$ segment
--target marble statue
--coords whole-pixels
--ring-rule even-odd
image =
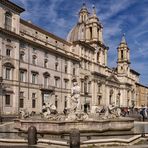
[[[19,118],[21,119],[25,119],[29,117],[30,115],[28,111],[26,110],[28,109],[21,109],[19,112]]]
[[[107,107],[106,107],[105,111],[106,109],[105,114],[103,118],[106,119],[112,118],[116,118],[121,116],[121,109],[115,106],[114,102],[113,104],[111,104]]]
[[[70,106],[72,111],[80,111],[81,109],[80,93],[80,88],[77,82],[75,82],[74,81],[73,86],[71,89],[71,101]]]
[[[68,101],[67,106],[68,107],[64,108],[63,113],[57,113],[57,110],[55,105],[54,104],[44,103],[42,109],[42,117],[47,118],[45,119],[52,120],[65,121],[65,120],[69,121],[82,120],[105,119],[109,119],[113,118],[120,117],[121,111],[120,109],[115,106],[115,104],[112,104],[108,106],[96,106],[93,113],[89,113],[85,112],[81,109],[82,103],[81,105],[80,92],[80,86],[79,86],[77,81],[76,80],[73,84],[73,86],[71,89],[71,93],[68,97]]]
[[[55,114],[57,114],[56,106],[54,104],[44,103],[42,107],[42,113],[43,117],[48,118],[46,119],[50,118],[50,115]]]
[[[67,120],[84,120],[88,119],[88,114],[84,113],[84,111],[82,111],[81,106],[82,106],[80,98],[80,86],[79,86],[77,81],[76,80],[73,84],[73,87],[71,89],[71,95],[68,100],[69,100],[68,103],[69,101],[68,106],[68,115],[66,119]]]

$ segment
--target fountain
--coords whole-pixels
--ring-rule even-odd
[[[40,118],[34,117],[26,119],[25,120],[26,113],[22,112],[21,113],[21,119],[16,119],[15,122],[15,128],[22,131],[27,131],[30,126],[32,125],[36,127],[38,132],[42,133],[61,134],[65,134],[70,132],[70,130],[75,128],[80,130],[79,131],[82,133],[96,133],[108,131],[127,131],[131,130],[134,126],[134,119],[124,118],[120,116],[120,109],[115,107],[114,105],[110,105],[109,107],[105,107],[105,112],[104,114],[100,114],[101,109],[97,108],[96,109],[94,113],[86,113],[81,109],[80,92],[80,88],[77,82],[74,82],[74,85],[71,90],[71,95],[69,98],[69,104],[67,109],[65,109],[64,114],[58,114],[56,110],[56,107],[52,104],[44,104],[42,110],[42,114]]]

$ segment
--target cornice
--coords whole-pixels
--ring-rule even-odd
[[[94,75],[100,76],[106,78],[107,76],[98,72],[94,71],[92,71],[91,74]]]
[[[8,0],[0,0],[0,3],[13,10],[19,13],[21,13],[25,11],[25,9],[13,3]]]
[[[107,50],[109,50],[109,47],[108,47],[103,43],[99,41],[90,41],[89,44],[94,44],[94,43]]]
[[[136,86],[143,87],[147,89],[148,89],[148,86],[142,85],[144,84],[136,83]]]
[[[52,38],[53,38],[58,41],[63,42],[65,44],[70,46],[72,44],[63,39],[47,31],[46,31],[41,28],[37,26],[22,19],[20,19],[20,23],[34,29],[46,35],[51,37]]]
[[[32,44],[37,47],[50,51],[55,54],[63,56],[70,59],[74,60],[78,62],[80,61],[80,59],[76,57],[73,57],[72,55],[61,53],[63,52],[59,52],[48,47],[44,45],[42,45],[38,43],[25,38],[21,36],[20,35],[8,30],[6,30],[0,27],[0,31],[1,33],[9,35],[18,39],[26,41],[28,43]],[[67,53],[69,53],[68,51]]]
[[[77,45],[78,44],[79,44],[90,49],[94,50],[95,52],[95,48],[91,46],[86,42],[82,41],[76,41],[72,43]]]

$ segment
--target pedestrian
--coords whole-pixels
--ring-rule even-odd
[[[144,114],[145,112],[145,108],[141,108],[140,113],[142,115],[142,119],[143,123],[145,119],[145,114]]]

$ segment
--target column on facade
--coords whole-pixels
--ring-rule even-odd
[[[102,83],[102,96],[101,105],[106,105],[106,104],[107,100],[106,102],[107,96],[105,95],[107,95],[105,83]]]
[[[0,38],[0,77],[2,77],[3,76],[2,71],[2,48],[3,50],[2,43],[2,38]]]
[[[124,58],[126,61],[127,57],[126,48],[125,50],[124,48]]]
[[[128,93],[126,88],[124,91],[124,97],[126,101],[125,102],[125,106],[128,107],[129,107],[129,101],[130,101],[128,97]]]
[[[97,31],[98,33],[97,28],[97,24],[94,23],[92,28],[93,30],[92,29],[93,34],[92,32],[93,37],[92,35],[93,39],[93,40],[97,41],[98,37]]]
[[[92,81],[92,93],[91,106],[91,112],[93,113],[95,109],[97,101],[96,98],[97,100],[97,82],[94,78]]]
[[[127,60],[130,61],[130,59],[129,50],[127,48]]]
[[[128,92],[126,93],[128,93],[129,105],[130,106],[132,106],[132,103],[131,92],[129,89]]]
[[[116,87],[115,90],[115,104],[116,106],[120,106],[120,99],[119,88]]]
[[[101,27],[99,30],[99,41],[103,42],[103,36],[102,38],[103,29]]]
[[[106,84],[105,91],[105,95],[104,93],[105,101],[105,105],[109,105],[109,88]]]
[[[101,48],[100,53],[100,65],[104,64],[103,63],[103,53],[101,52],[103,52]]]
[[[90,33],[89,26],[86,26],[86,41],[90,41]]]
[[[118,61],[122,60],[121,59],[121,49],[120,52],[118,48]]]
[[[114,88],[113,101],[114,105],[117,106],[117,92],[116,88]]]
[[[12,102],[11,103],[13,104],[11,104],[13,108],[12,108],[11,112],[16,113],[16,115],[19,111],[19,109],[20,103],[19,105],[20,99],[19,97],[18,97],[20,93],[18,87],[19,86],[14,86],[13,88],[13,92],[15,93],[11,94],[11,98]]]
[[[105,55],[104,59],[105,57],[105,66],[107,66],[107,49],[105,49],[105,50],[104,53],[105,51],[104,57]]]

